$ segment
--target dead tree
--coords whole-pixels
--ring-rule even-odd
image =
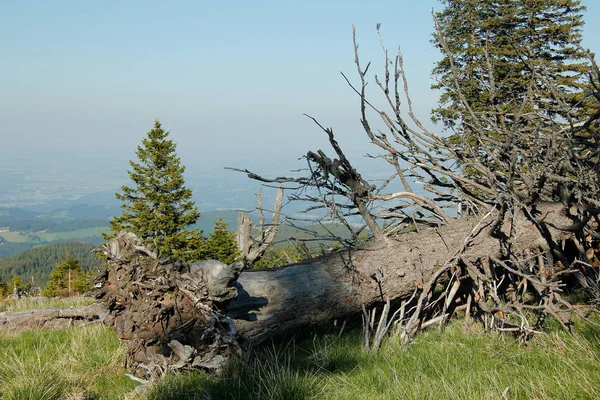
[[[262,202],[263,192],[262,187],[257,197],[257,205],[256,209],[259,214],[259,222],[258,226],[254,226],[247,212],[241,212],[238,216],[238,222],[236,236],[242,262],[247,266],[251,265],[260,259],[267,249],[274,241],[280,226],[286,219],[281,219],[281,211],[283,204],[283,200],[284,190],[283,185],[279,185],[271,222],[268,226],[265,223],[264,209],[262,207]]]
[[[185,264],[178,261],[160,260],[134,237],[123,233],[103,250],[109,264],[100,296],[110,309],[107,319],[128,347],[128,363],[142,374],[155,375],[169,369],[215,368],[247,340],[258,342],[301,327],[364,311],[374,329],[374,340],[366,341],[376,347],[387,329],[394,323],[406,341],[425,326],[446,321],[461,310],[492,328],[515,333],[525,338],[542,329],[547,316],[554,317],[568,330],[575,315],[597,327],[587,314],[598,306],[600,255],[600,131],[598,127],[600,105],[584,119],[572,113],[557,84],[538,69],[532,70],[532,85],[542,85],[552,96],[553,113],[535,107],[533,96],[508,116],[497,110],[473,112],[456,78],[454,88],[467,109],[463,119],[476,143],[455,143],[427,129],[413,113],[401,54],[391,59],[386,50],[384,77],[374,77],[388,109],[379,109],[367,98],[367,67],[361,64],[355,38],[354,45],[359,85],[349,84],[359,96],[362,128],[393,171],[379,187],[367,181],[351,164],[330,130],[315,122],[326,133],[335,156],[330,158],[322,150],[306,153],[308,168],[303,176],[268,178],[242,169],[249,177],[269,184],[289,184],[298,188],[289,198],[310,202],[309,210],[320,209],[347,226],[353,236],[344,250],[272,271],[240,272],[240,267],[217,264]],[[570,303],[564,294],[575,287],[589,295],[590,303],[585,309]],[[600,74],[591,56],[590,96],[600,104]],[[390,303],[376,330],[371,306]],[[366,228],[354,228],[345,218],[360,215]],[[245,249],[252,249],[250,225],[244,228]],[[372,240],[359,244],[358,231],[367,228]],[[490,69],[488,88],[492,97],[496,83]],[[258,245],[256,254],[247,260],[258,258],[265,246]],[[402,191],[387,191],[397,181]],[[452,214],[455,209],[467,210],[462,217]],[[401,303],[397,313],[391,309],[392,302]],[[464,175],[465,166],[474,172]],[[381,220],[390,221],[384,229]]]
[[[100,318],[113,328],[127,348],[127,364],[138,376],[155,377],[171,370],[192,369],[217,370],[228,357],[239,352],[247,342],[257,343],[311,324],[319,324],[360,312],[362,308],[392,300],[413,297],[404,306],[405,313],[399,315],[400,320],[406,327],[405,336],[408,340],[419,329],[452,315],[460,305],[453,297],[461,297],[457,290],[449,288],[447,296],[432,296],[433,282],[445,282],[452,288],[461,280],[461,264],[470,265],[490,258],[501,257],[502,248],[491,234],[494,220],[490,214],[481,220],[464,218],[438,228],[431,228],[391,238],[384,243],[373,241],[358,248],[353,248],[273,271],[240,272],[240,265],[227,266],[217,262],[186,264],[180,261],[160,260],[134,235],[123,233],[103,247],[103,253],[108,262],[108,268],[100,279],[103,286],[97,294],[107,308]],[[539,248],[543,243],[532,222],[521,214],[515,221],[515,240],[524,249]],[[543,209],[548,221],[561,226],[569,221],[557,207],[548,206]],[[575,238],[572,233],[550,228],[549,233],[556,242],[565,243]],[[531,286],[539,288],[548,287],[560,289],[555,283],[543,282],[530,276]],[[563,319],[571,311],[561,307],[554,312]],[[443,315],[430,304],[445,303]],[[92,321],[95,314],[81,316]],[[495,312],[508,312],[508,306]]]
[[[585,292],[596,305],[599,293],[600,187],[600,131],[598,127],[600,97],[598,68],[590,54],[590,96],[596,99],[596,109],[583,118],[575,113],[554,78],[532,67],[530,86],[540,85],[553,97],[548,109],[540,109],[532,93],[509,115],[499,109],[473,112],[457,77],[452,84],[466,111],[462,121],[473,141],[455,143],[427,129],[414,114],[401,53],[392,59],[384,48],[385,65],[384,76],[374,78],[387,108],[377,108],[367,94],[367,74],[370,64],[363,68],[354,35],[355,61],[360,82],[356,86],[344,75],[348,83],[360,98],[361,123],[367,138],[382,152],[379,156],[391,166],[391,175],[380,187],[367,182],[352,165],[335,139],[333,130],[315,122],[327,135],[335,155],[333,159],[321,151],[309,151],[305,156],[309,166],[307,175],[272,178],[257,175],[247,170],[238,170],[261,182],[298,185],[299,191],[290,198],[315,203],[313,208],[325,207],[330,214],[343,216],[360,215],[372,236],[370,245],[403,258],[393,250],[397,232],[429,226],[426,236],[437,244],[430,252],[448,252],[446,261],[422,265],[428,274],[413,280],[403,295],[418,291],[414,306],[401,323],[407,337],[433,321],[442,323],[458,309],[465,309],[491,326],[526,336],[542,328],[547,315],[555,318],[567,329],[574,314],[593,324],[587,314],[569,302],[563,294],[576,287]],[[470,220],[486,224],[486,229],[462,231],[464,246],[455,246],[462,241],[449,239],[454,228],[465,222],[463,218],[456,218],[451,210],[466,210]],[[367,305],[378,295],[381,301],[397,297],[398,293],[384,290],[382,285],[375,285],[373,298],[362,298]],[[486,86],[492,99],[497,87],[490,64]],[[386,192],[395,180],[403,188],[400,192]],[[487,243],[488,251],[475,250],[477,239]],[[443,50],[449,52],[438,25],[437,33]],[[440,294],[433,293],[439,282],[447,288]],[[377,221],[390,221],[384,230]],[[534,237],[521,233],[525,226]],[[455,78],[461,73],[452,66]],[[406,268],[400,261],[394,268]],[[524,49],[523,64],[528,61]],[[415,249],[404,248],[409,253]]]

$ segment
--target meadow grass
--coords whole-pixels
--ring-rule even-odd
[[[426,399],[600,399],[600,332],[583,326],[573,335],[556,330],[541,335],[526,344],[520,344],[510,336],[484,332],[475,325],[466,333],[461,322],[454,322],[444,329],[432,329],[417,336],[416,342],[407,346],[390,337],[377,353],[364,353],[358,331],[340,337],[328,336],[259,349],[250,356],[232,361],[219,377],[207,377],[197,374],[170,375],[154,384],[147,393],[148,400],[180,399]]]
[[[20,299],[7,298],[0,300],[0,312],[9,311],[22,311],[35,308],[52,308],[75,307],[80,307],[90,305],[95,301],[92,297],[80,295],[75,296],[50,298],[38,296],[39,297],[23,297]]]
[[[583,324],[577,325],[573,334],[554,328],[524,344],[510,336],[484,332],[480,326],[473,325],[465,331],[463,321],[457,320],[442,329],[436,327],[419,334],[412,344],[404,345],[395,337],[388,338],[378,352],[366,353],[363,348],[360,329],[352,330],[342,336],[318,334],[307,338],[262,346],[241,357],[230,361],[218,376],[198,373],[172,373],[152,384],[143,396],[132,393],[136,383],[125,377],[123,367],[125,352],[112,329],[99,325],[58,330],[45,330],[16,333],[0,333],[0,399],[141,399],[154,400],[177,399],[354,399],[595,399],[600,398],[600,331]]]
[[[112,329],[102,325],[89,325],[91,326],[56,330],[44,330],[15,333],[0,332],[0,398],[8,400],[33,399],[81,399],[86,398],[109,399],[120,399],[135,387],[135,383],[125,376],[124,364],[125,352]]]
[[[25,243],[31,240],[24,234],[18,231],[5,231],[7,232],[2,232],[1,236],[7,241],[9,242],[18,243]]]

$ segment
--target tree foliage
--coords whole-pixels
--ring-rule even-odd
[[[41,294],[46,297],[62,297],[85,293],[91,290],[92,285],[90,284],[91,274],[85,272],[79,260],[72,258],[68,252],[66,258],[61,262],[56,264],[50,275],[50,279]]]
[[[10,293],[9,288],[7,282],[5,282],[0,276],[0,300],[6,297]]]
[[[116,194],[116,198],[122,201],[122,215],[114,218],[109,222],[112,235],[124,229],[134,233],[141,238],[161,257],[174,256],[188,261],[197,259],[202,238],[198,230],[186,230],[185,228],[195,223],[200,215],[192,199],[192,190],[185,187],[183,174],[185,169],[176,153],[176,145],[169,137],[169,133],[163,130],[157,119],[153,129],[149,131],[136,152],[139,162],[130,161],[131,168],[129,175],[135,186],[122,186],[122,192]],[[106,235],[106,239],[112,236]]]
[[[590,65],[583,50],[579,47],[581,42],[582,14],[584,9],[579,0],[525,0],[521,1],[503,0],[442,0],[444,10],[435,14],[441,31],[434,35],[433,43],[441,50],[444,57],[434,65],[433,73],[438,82],[433,87],[442,91],[438,108],[433,111],[434,119],[441,120],[446,127],[454,130],[457,135],[473,139],[469,132],[473,127],[464,118],[469,115],[466,106],[476,113],[497,113],[500,118],[512,120],[527,107],[529,112],[540,111],[550,115],[556,114],[564,116],[564,110],[556,109],[556,101],[541,77],[546,76],[553,80],[554,87],[563,93],[567,102],[575,109],[581,109],[584,105],[585,88],[589,88],[588,75],[590,71]],[[502,139],[499,132],[490,132],[495,138]]]
[[[95,246],[89,243],[71,242],[65,242],[36,247],[14,255],[0,258],[0,276],[7,280],[11,279],[14,274],[29,282],[33,279],[33,285],[42,287],[47,283],[50,274],[55,265],[62,260],[67,252],[74,258],[78,260],[87,268],[93,270],[101,266],[102,262],[93,252]]]
[[[214,221],[214,226],[213,231],[204,242],[202,246],[202,254],[204,259],[214,259],[226,264],[231,264],[238,260],[239,254],[238,247],[234,232],[228,230],[228,224],[220,218]]]
[[[0,235],[0,260],[5,257],[13,256],[14,255],[26,251],[34,246],[32,243],[23,242],[23,243],[8,242]],[[2,273],[0,271],[0,276]]]
[[[20,276],[16,275],[14,275],[11,280],[11,290],[21,290],[25,289],[25,285],[23,282],[23,281]]]

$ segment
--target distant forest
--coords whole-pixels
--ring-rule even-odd
[[[9,242],[5,240],[1,235],[0,238],[0,258],[10,256],[18,253],[23,252],[34,247],[34,244],[25,242],[26,243],[21,243]]]
[[[34,285],[42,287],[46,284],[49,275],[55,265],[65,259],[67,252],[75,259],[79,260],[86,270],[95,269],[101,266],[102,262],[93,252],[95,245],[89,243],[73,242],[57,243],[33,248],[9,257],[0,258],[0,277],[6,281],[10,280],[12,276],[17,275],[21,277],[25,283],[29,283],[33,280]]]

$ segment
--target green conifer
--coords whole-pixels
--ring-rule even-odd
[[[590,67],[579,45],[582,39],[581,30],[583,24],[582,13],[585,9],[579,0],[441,0],[444,10],[436,14],[442,34],[450,52],[443,52],[439,36],[435,34],[432,42],[442,50],[443,58],[434,67],[433,74],[438,83],[432,86],[442,91],[438,108],[432,111],[434,120],[442,121],[445,127],[454,130],[456,141],[469,140],[469,124],[464,121],[467,113],[455,85],[460,85],[462,93],[473,111],[480,114],[493,112],[508,123],[515,112],[523,112],[522,107],[527,96],[535,96],[538,111],[543,110],[551,116],[561,113],[553,107],[552,95],[541,81],[535,81],[533,71],[539,72],[553,80],[569,99],[575,109],[585,110],[585,90]],[[492,77],[495,84],[493,96],[490,87]],[[454,74],[451,67],[450,56],[455,66]]]
[[[9,288],[7,283],[0,277],[0,300],[8,296],[9,292]]]
[[[25,286],[20,276],[16,275],[15,274],[12,278],[11,282],[11,286],[9,289],[12,291],[18,290],[22,290],[26,287]]]
[[[176,145],[169,137],[169,133],[163,130],[158,119],[154,127],[142,141],[142,145],[137,148],[138,163],[130,161],[131,169],[129,175],[135,187],[123,186],[122,193],[117,193],[116,197],[123,202],[122,206],[123,214],[110,220],[110,228],[114,234],[122,230],[126,230],[134,233],[141,238],[161,257],[175,257],[190,261],[198,259],[199,247],[202,242],[202,235],[196,230],[184,230],[195,223],[200,215],[192,199],[192,190],[185,187],[183,175],[185,169],[176,154]]]
[[[228,224],[220,218],[214,221],[214,229],[205,242],[203,248],[203,258],[208,259],[215,259],[227,264],[231,264],[238,260],[239,254],[238,247],[234,232],[228,230]]]
[[[42,291],[42,295],[46,297],[59,297],[85,293],[91,290],[92,286],[90,282],[91,276],[89,273],[85,273],[78,259],[73,259],[69,253],[67,253],[66,259],[61,262],[56,264],[50,275],[50,278],[46,286]]]

